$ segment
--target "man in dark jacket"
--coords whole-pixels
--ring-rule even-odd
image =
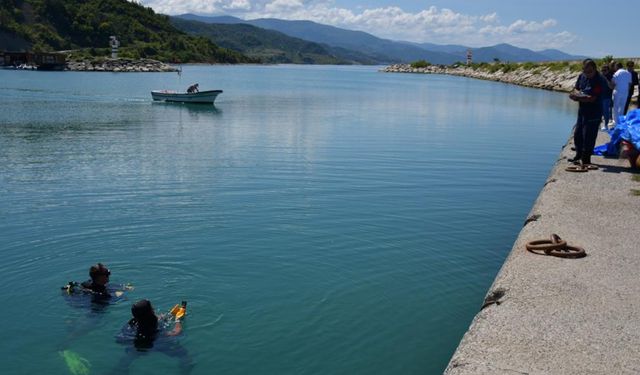
[[[583,72],[579,75],[574,88],[569,97],[573,100],[579,103],[578,115],[574,133],[574,140],[576,151],[575,157],[569,160],[575,163],[580,163],[584,166],[591,164],[591,157],[595,144],[598,131],[598,126],[601,120],[602,112],[602,95],[606,81],[597,70],[597,67],[594,61],[590,59],[583,60]]]

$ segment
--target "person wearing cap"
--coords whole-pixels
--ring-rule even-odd
[[[194,84],[188,87],[187,92],[188,93],[195,93],[199,92],[199,84],[197,83]]]

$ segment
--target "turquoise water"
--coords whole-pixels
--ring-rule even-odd
[[[575,108],[561,94],[457,77],[378,73],[374,67],[276,66],[185,66],[183,75],[154,73],[132,74],[0,71],[0,253],[0,295],[4,302],[4,339],[0,345],[4,373],[69,373],[57,351],[70,348],[92,363],[91,374],[108,373],[125,354],[125,348],[114,337],[129,318],[131,302],[148,297],[161,312],[183,299],[189,301],[189,314],[180,343],[195,363],[192,374],[440,374],[483,300],[571,129]],[[132,282],[136,288],[126,299],[95,313],[66,303],[58,288],[70,280],[85,280],[89,266],[100,260],[112,269],[112,282]],[[202,89],[224,89],[214,107],[152,103],[149,90],[184,88],[197,81]],[[137,359],[130,367],[133,374],[179,373],[178,360],[156,351]]]

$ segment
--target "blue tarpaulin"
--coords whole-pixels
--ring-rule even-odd
[[[620,141],[624,140],[631,143],[638,150],[640,150],[640,109],[636,109],[628,112],[626,116],[621,117],[618,125],[614,129],[609,132],[611,138],[609,143],[598,146],[594,149],[594,155],[616,156],[616,158],[619,154]]]

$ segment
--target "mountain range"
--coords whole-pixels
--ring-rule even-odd
[[[245,20],[230,16],[209,16],[190,14],[184,14],[176,17],[178,18],[212,24],[249,24],[260,28],[279,32],[289,36],[335,48],[340,48],[342,53],[346,51],[353,51],[361,60],[364,56],[373,62],[381,64],[425,60],[435,64],[450,64],[461,61],[466,61],[466,54],[469,47],[460,45],[440,45],[429,43],[415,43],[391,40],[380,38],[366,32],[349,30],[308,21],[295,21],[267,18]],[[551,49],[539,51],[516,47],[508,44],[498,44],[498,45],[479,48],[471,48],[474,62],[491,62],[496,60],[514,62],[532,62],[581,59],[584,57],[567,54],[561,51]],[[327,49],[339,55],[338,51]]]
[[[170,22],[178,29],[189,34],[206,37],[221,47],[239,52],[253,59],[266,63],[322,64],[374,64],[378,62],[357,52],[313,42],[290,36],[274,30],[269,30],[242,23],[231,24],[215,23],[207,23],[172,17]]]
[[[467,47],[460,45],[441,45],[388,40],[360,31],[349,30],[308,21],[293,21],[267,18],[247,20],[229,16],[206,16],[189,14],[173,17],[155,13],[152,9],[128,0],[1,0],[0,5],[0,50],[15,51],[65,51],[73,59],[107,57],[110,51],[108,43],[110,35],[115,35],[121,41],[120,56],[130,58],[152,58],[169,62],[260,63],[345,64],[383,64],[426,60],[435,64],[450,64],[465,60]],[[534,51],[505,44],[473,49],[475,62],[500,60],[513,62],[576,59],[580,58],[556,50]]]

